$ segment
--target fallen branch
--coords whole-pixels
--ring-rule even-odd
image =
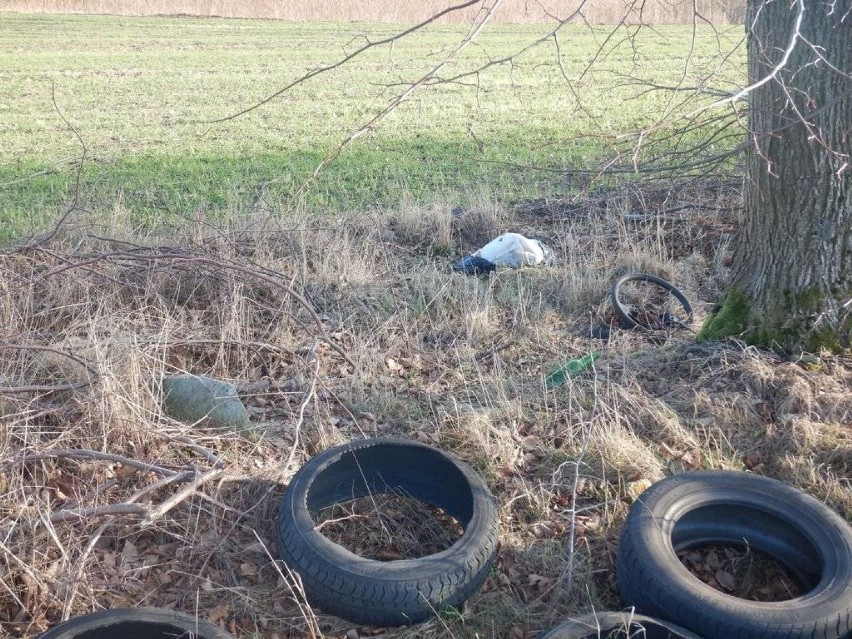
[[[210,481],[224,477],[227,473],[221,469],[216,469],[201,475],[196,475],[191,483],[154,508],[147,509],[144,518],[140,524],[143,528],[149,526],[182,502],[194,495],[201,486]]]
[[[64,605],[61,620],[65,622],[70,616],[82,578],[86,562],[98,541],[108,527],[115,521],[118,514],[127,514],[134,507],[142,507],[134,502],[142,497],[172,482],[187,477],[192,473],[187,472],[167,477],[151,484],[133,494],[125,503],[116,505],[126,507],[123,513],[119,513],[114,506],[106,507],[111,509],[108,518],[91,536],[86,546],[78,559],[70,581],[72,585]],[[104,508],[99,509],[88,509],[84,511],[70,512],[61,511],[50,517],[50,523],[71,520],[75,514],[81,519],[100,516],[104,514]]]
[[[4,470],[13,465],[39,460],[60,458],[105,461],[121,464],[125,466],[167,477],[178,475],[181,471],[170,469],[150,463],[132,459],[124,456],[87,449],[58,449],[42,453],[34,453],[9,460],[1,465]]]
[[[71,384],[61,385],[35,385],[13,386],[6,386],[0,387],[0,394],[15,394],[36,393],[59,392],[75,390],[91,385],[91,381],[84,381]]]
[[[104,516],[111,517],[110,521],[118,515],[137,515],[144,516],[139,526],[147,527],[160,519],[180,504],[198,493],[199,488],[205,484],[217,479],[239,480],[244,478],[238,475],[228,475],[224,469],[215,469],[202,474],[190,471],[184,471],[164,478],[139,490],[124,502],[88,508],[56,511],[50,518],[50,523],[87,520]],[[141,498],[169,484],[191,478],[192,482],[159,504],[150,505],[135,503]]]
[[[78,510],[61,510],[51,515],[50,520],[53,524],[72,520],[77,521],[84,519],[89,519],[102,516],[110,516],[132,514],[139,515],[143,515],[148,512],[148,508],[144,505],[131,503],[120,503]]]
[[[65,521],[87,519],[106,515],[112,518],[117,515],[126,514],[146,514],[151,510],[147,506],[135,503],[144,496],[153,492],[171,483],[185,479],[193,475],[192,471],[187,471],[163,478],[139,490],[124,502],[116,504],[80,509],[66,509],[55,512],[50,518],[51,524]]]

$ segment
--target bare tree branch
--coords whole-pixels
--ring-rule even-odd
[[[179,471],[154,464],[133,459],[121,455],[86,449],[57,449],[48,451],[20,456],[3,462],[2,467],[6,469],[14,465],[48,459],[64,458],[69,459],[103,461],[122,464],[124,466],[146,472],[150,472],[165,477],[170,477],[181,473]]]
[[[316,342],[310,352],[311,358],[314,364],[313,372],[310,386],[299,407],[297,423],[294,426],[294,435],[290,453],[286,462],[283,467],[286,471],[292,462],[296,452],[299,442],[300,434],[307,406],[311,402],[315,395],[316,387],[319,374],[319,358],[316,351]]]
[[[383,120],[400,106],[418,88],[427,84],[443,68],[469,45],[481,32],[504,0],[494,0],[494,4],[489,7],[482,18],[470,31],[455,49],[429,71],[416,81],[412,83],[403,91],[395,97],[379,112],[366,123],[353,132],[319,162],[312,173],[297,190],[294,197],[301,195],[329,163],[333,161],[344,149],[361,136],[373,130]]]
[[[68,208],[59,218],[50,232],[40,237],[33,239],[17,248],[17,252],[24,252],[45,244],[53,238],[72,212],[82,210],[79,206],[81,182],[83,169],[88,150],[84,140],[78,129],[71,124],[57,104],[55,92],[56,88],[55,83],[51,78],[51,101],[56,112],[65,125],[73,132],[81,147],[81,154],[77,163],[73,200]]]
[[[227,472],[223,469],[215,469],[202,474],[196,474],[192,482],[163,502],[152,508],[148,508],[143,519],[140,524],[143,528],[149,526],[153,523],[161,518],[171,510],[181,503],[195,494],[202,485],[216,479],[224,477]]]
[[[213,124],[220,123],[240,117],[261,107],[295,87],[317,76],[339,68],[370,49],[387,44],[391,44],[419,30],[446,15],[466,8],[484,1],[482,0],[468,0],[447,8],[435,14],[423,21],[394,35],[375,41],[369,41],[363,46],[332,64],[321,67],[303,75],[267,97],[240,111],[225,117],[211,120],[203,120],[198,122],[204,124]]]

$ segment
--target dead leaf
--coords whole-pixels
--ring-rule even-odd
[[[227,604],[221,603],[208,611],[206,615],[209,621],[217,625],[222,625],[228,618],[231,614],[231,609]]]
[[[694,470],[698,469],[700,466],[700,462],[701,456],[700,451],[696,450],[692,451],[688,451],[682,456],[681,460],[684,465],[687,469]]]
[[[545,587],[550,584],[550,580],[546,577],[540,575],[534,574],[530,574],[528,578],[531,586],[538,587],[536,586]]]
[[[707,553],[706,562],[707,565],[710,569],[715,571],[721,569],[721,562],[715,549],[712,549]]]
[[[411,368],[420,369],[422,365],[421,360],[419,355],[415,355],[413,358],[405,357],[401,357],[399,360],[400,365],[405,368]]]
[[[725,590],[732,591],[735,589],[736,585],[735,579],[731,574],[726,571],[722,570],[717,570],[714,575],[717,581]]]
[[[240,564],[240,574],[243,576],[257,576],[259,569],[255,564],[245,562]]]
[[[661,442],[658,447],[658,450],[662,456],[669,460],[678,458],[680,454],[675,450],[670,447],[665,443]]]
[[[138,550],[134,544],[129,541],[126,541],[123,548],[121,556],[121,570],[126,571],[139,561],[139,555]]]
[[[532,452],[540,450],[544,447],[542,440],[538,437],[531,435],[529,435],[522,440],[521,445],[523,452]]]
[[[626,490],[628,501],[632,503],[653,484],[649,479],[645,478],[637,481],[631,482],[627,485]]]

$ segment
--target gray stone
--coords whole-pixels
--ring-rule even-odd
[[[235,385],[204,376],[186,375],[166,376],[162,383],[164,412],[173,419],[191,424],[203,421],[211,426],[236,430],[246,430],[249,425],[249,414],[238,396]]]

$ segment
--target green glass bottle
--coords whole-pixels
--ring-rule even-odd
[[[552,373],[546,377],[545,383],[548,388],[552,388],[564,384],[568,377],[575,376],[590,368],[600,355],[596,352],[586,354],[582,358],[570,360],[558,368]]]

